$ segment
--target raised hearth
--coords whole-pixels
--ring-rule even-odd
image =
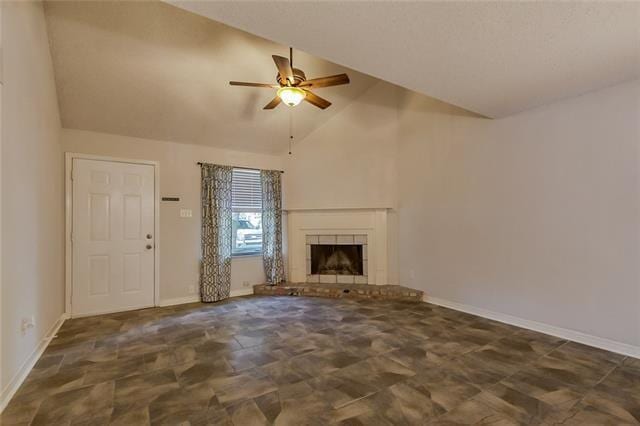
[[[259,295],[294,296],[324,297],[329,298],[345,298],[389,300],[419,302],[423,300],[423,291],[397,285],[342,284],[312,283],[283,283],[285,284],[272,285],[262,284],[254,285],[254,294]]]

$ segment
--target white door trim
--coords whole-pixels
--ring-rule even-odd
[[[65,152],[65,313],[70,316],[72,312],[71,306],[72,302],[71,298],[73,285],[72,279],[73,271],[73,255],[71,241],[71,235],[73,220],[73,198],[72,171],[73,159],[79,159],[94,160],[149,165],[154,166],[154,231],[155,235],[154,266],[154,306],[159,306],[160,298],[160,270],[159,265],[160,243],[160,229],[159,214],[160,210],[159,173],[159,162],[147,160],[131,159],[113,157],[69,152]]]

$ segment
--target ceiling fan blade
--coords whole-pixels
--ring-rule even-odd
[[[246,82],[230,81],[229,84],[233,86],[243,86],[254,87],[275,88],[279,88],[280,86],[275,84],[257,83]]]
[[[281,102],[281,98],[278,96],[277,96],[267,104],[263,109],[267,110],[268,109],[273,109],[278,106]]]
[[[299,84],[299,87],[306,87],[317,88],[333,86],[347,84],[350,82],[349,78],[347,74],[340,74],[336,75],[318,78],[304,81]]]
[[[271,55],[278,69],[280,76],[287,79],[292,85],[294,82],[293,70],[292,70],[289,59],[275,55]]]
[[[325,109],[331,105],[331,102],[328,101],[316,95],[310,91],[309,90],[305,90],[306,94],[306,96],[304,100],[322,109]]]

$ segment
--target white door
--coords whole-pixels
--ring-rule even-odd
[[[95,160],[73,159],[72,171],[73,189],[72,245],[73,249],[72,312],[73,316],[121,311],[154,305],[154,216],[155,196],[154,167],[150,165]]]

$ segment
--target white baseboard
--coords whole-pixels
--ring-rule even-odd
[[[183,304],[199,302],[200,300],[199,295],[192,295],[190,296],[161,300],[158,306],[163,307]],[[230,297],[236,297],[249,295],[253,294],[253,287],[239,289],[230,291]]]
[[[424,295],[424,301],[426,302],[486,318],[500,322],[532,330],[576,342],[632,357],[640,358],[640,347],[587,334],[573,330],[546,324],[480,308],[460,303]]]
[[[105,315],[124,312],[145,309],[155,307],[154,305],[144,305],[135,307],[130,307],[123,309],[116,309],[100,310],[92,312],[72,315],[73,314],[69,314],[68,318],[80,318],[92,316]]]
[[[56,321],[29,356],[25,360],[19,369],[4,389],[0,395],[0,413],[4,410],[14,395],[26,378],[60,328],[68,317],[67,313],[63,313]]]

